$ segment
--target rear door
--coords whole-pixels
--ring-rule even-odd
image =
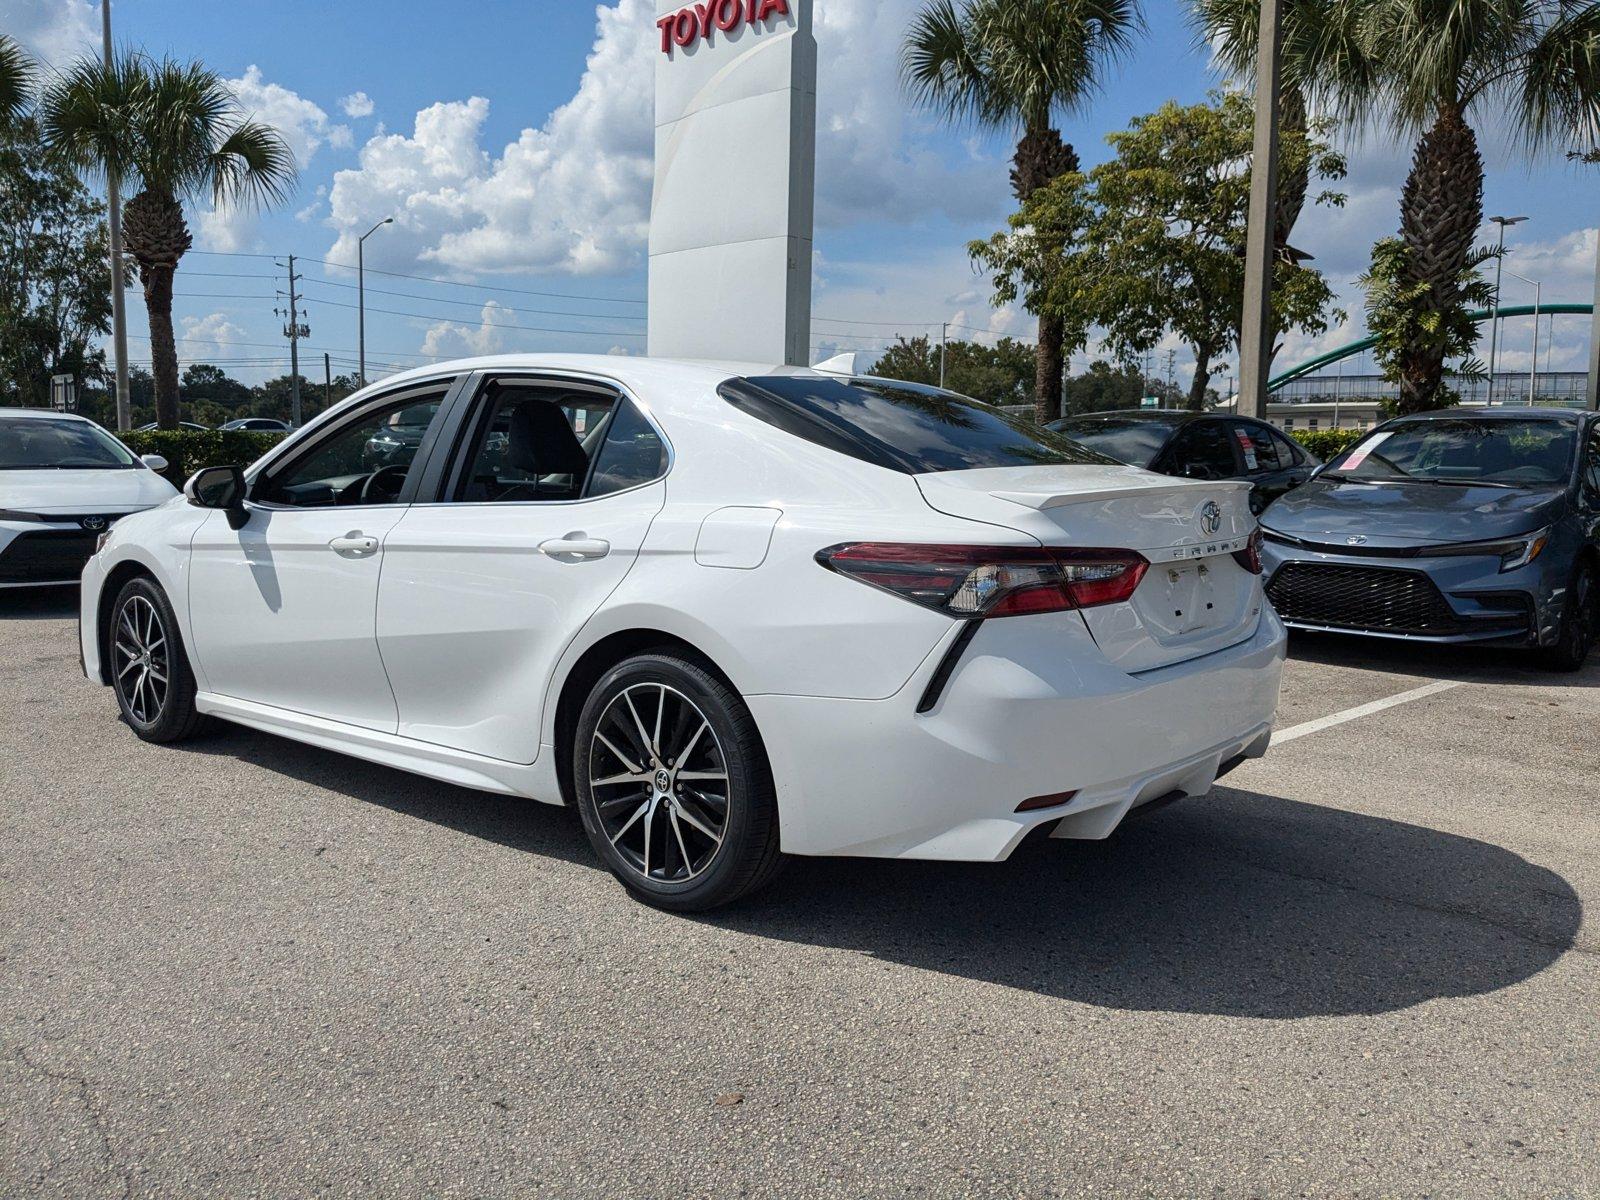
[[[1242,477],[1244,470],[1243,460],[1225,423],[1220,419],[1203,418],[1189,422],[1177,432],[1151,468],[1162,473],[1189,479],[1216,481]]]
[[[377,641],[395,693],[400,735],[507,762],[532,763],[538,755],[543,703],[555,663],[571,640],[631,569],[652,520],[664,504],[668,452],[665,438],[634,401],[611,385],[573,378],[513,376],[484,378],[455,439],[456,447],[434,497],[409,509],[386,538],[384,574],[377,604]]]
[[[1251,497],[1252,510],[1258,514],[1279,497],[1301,482],[1294,457],[1265,424],[1235,418],[1229,425],[1242,458],[1246,477],[1253,485]]]

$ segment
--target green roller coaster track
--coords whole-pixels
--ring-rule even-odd
[[[1363,353],[1374,346],[1376,339],[1370,336],[1318,356],[1271,379],[1268,385],[1269,392],[1278,390],[1284,385],[1343,359]],[[1533,306],[1509,306],[1499,310],[1500,319],[1538,315],[1593,315],[1593,305],[1568,303]],[[1494,310],[1480,310],[1469,314],[1470,319],[1480,324],[1495,317]]]

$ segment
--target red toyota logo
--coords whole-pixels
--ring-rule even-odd
[[[789,16],[789,0],[704,0],[658,20],[657,26],[661,33],[661,52],[671,55],[674,46],[686,48],[702,40],[710,40],[714,30],[729,33],[744,24],[757,25],[772,16]]]

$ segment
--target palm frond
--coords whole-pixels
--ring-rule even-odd
[[[36,70],[31,59],[14,38],[0,32],[0,124],[7,124],[19,118],[27,108],[33,93],[36,77]]]
[[[1525,56],[1516,93],[1521,139],[1530,152],[1557,140],[1566,139],[1582,144],[1600,143],[1600,4],[1593,3],[1561,13],[1533,42]]]
[[[232,130],[211,155],[208,167],[214,202],[219,206],[240,204],[254,206],[282,203],[288,198],[296,179],[296,166],[292,152],[279,133],[273,128],[254,121],[246,121]]]
[[[108,67],[98,58],[83,58],[49,82],[39,100],[39,120],[47,147],[81,171],[95,174],[115,173],[136,182],[140,177],[135,165],[140,139],[135,135],[143,102],[147,61],[134,52],[116,55]]]
[[[967,13],[952,0],[933,0],[915,16],[902,46],[900,68],[902,84],[909,96],[918,104],[958,121],[981,118],[989,106],[985,101],[987,82],[981,62],[982,49],[971,37]]]

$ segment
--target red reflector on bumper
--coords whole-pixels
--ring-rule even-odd
[[[1077,795],[1076,790],[1068,792],[1038,796],[1025,800],[1014,810],[1018,813],[1037,811],[1066,805]]]

